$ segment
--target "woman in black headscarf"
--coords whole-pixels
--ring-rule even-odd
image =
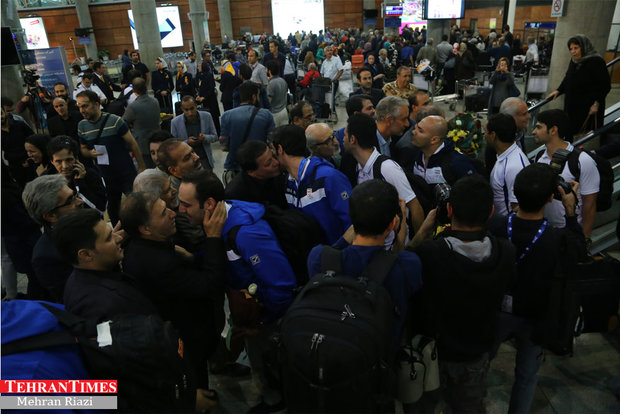
[[[570,124],[569,136],[564,138],[571,140],[573,134],[581,132],[584,128],[584,124],[589,114],[594,115],[595,123],[592,119],[585,126],[586,130],[596,127],[600,128],[603,124],[605,108],[605,98],[611,88],[610,77],[604,59],[597,53],[589,39],[584,35],[578,34],[568,40],[567,44],[571,54],[571,61],[565,76],[559,87],[547,97],[553,99],[564,93],[565,97],[564,109],[569,116]]]

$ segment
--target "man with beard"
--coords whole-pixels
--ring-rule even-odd
[[[70,98],[68,88],[63,82],[59,82],[54,85],[54,93],[56,98],[60,98],[64,99],[67,105],[69,111],[74,111],[79,112],[76,101]],[[48,127],[51,119],[59,115],[57,111],[52,102],[52,106],[48,109],[47,113]]]
[[[201,256],[202,260],[195,260],[193,255],[175,246],[172,238],[177,231],[175,221],[176,215],[157,194],[146,192],[134,192],[124,199],[121,211],[121,221],[130,238],[124,252],[123,269],[134,277],[140,290],[155,306],[163,319],[170,320],[178,330],[184,343],[184,357],[194,371],[194,382],[196,387],[203,390],[215,403],[214,392],[208,391],[209,385],[207,360],[216,349],[224,323],[224,288],[225,251],[221,235],[223,226],[227,216],[224,203],[220,202],[214,213],[200,223],[207,237]]]
[[[203,168],[208,169],[214,169],[214,160],[211,149],[211,143],[218,141],[218,137],[212,117],[210,113],[205,111],[198,111],[196,104],[193,97],[187,95],[182,98],[181,103],[181,108],[184,114],[176,116],[172,121],[171,126],[171,134],[176,138],[182,139],[193,148],[195,152],[199,157]]]
[[[81,91],[77,97],[78,106],[84,118],[78,125],[78,134],[80,141],[82,155],[87,158],[96,159],[107,186],[108,200],[108,212],[111,220],[114,225],[118,222],[118,214],[122,194],[129,194],[132,190],[132,184],[136,174],[136,170],[132,158],[129,153],[128,146],[138,164],[140,173],[145,169],[144,160],[139,147],[125,122],[118,115],[104,113],[99,109],[100,105],[99,98],[93,91]]]
[[[172,188],[177,192],[183,180],[188,174],[203,169],[200,159],[193,148],[181,140],[174,138],[170,138],[161,143],[158,149],[157,154],[160,169],[170,175],[170,180]],[[179,214],[176,219],[177,231],[175,238],[177,243],[191,252],[197,251],[205,243],[203,228],[199,225],[190,224],[186,216]],[[178,207],[178,194],[174,201],[174,205]]]
[[[140,61],[139,51],[135,50],[131,52],[131,65],[128,65],[122,69],[124,79],[123,84],[130,84],[133,79],[127,76],[131,70],[136,70],[140,72],[141,76],[146,80],[148,85],[149,75],[149,70],[145,64]]]
[[[76,139],[78,138],[77,131],[79,123],[83,118],[78,109],[71,110],[65,99],[61,97],[58,97],[53,100],[53,109],[56,116],[48,118],[48,126],[49,132],[52,137],[60,135],[65,135]]]
[[[360,88],[350,94],[350,97],[357,95],[367,95],[371,97],[372,105],[377,106],[380,100],[385,97],[383,90],[372,87],[373,80],[372,73],[369,68],[361,68],[357,75],[357,78],[360,85]]]

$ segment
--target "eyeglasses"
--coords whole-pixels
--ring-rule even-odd
[[[322,142],[321,143],[317,143],[315,146],[319,146],[329,144],[333,142],[336,138],[334,134],[332,133],[329,137]]]
[[[73,194],[62,204],[53,208],[50,212],[51,213],[61,208],[69,206],[73,204],[76,199],[78,199],[80,194],[77,190],[73,190]]]

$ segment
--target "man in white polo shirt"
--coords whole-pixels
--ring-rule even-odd
[[[339,57],[333,57],[333,46],[327,46],[325,49],[325,58],[321,65],[320,74],[325,77],[330,79],[333,81],[337,81],[343,73],[343,66],[342,62]]]
[[[393,185],[397,190],[400,198],[404,200],[406,204],[413,223],[414,231],[418,229],[424,219],[424,214],[421,206],[414,193],[404,172],[398,164],[380,153],[374,145],[376,145],[376,125],[374,120],[366,114],[356,113],[348,118],[343,144],[346,151],[351,153],[357,162],[357,175],[353,181],[355,185],[373,179],[381,179]]]
[[[549,164],[556,151],[560,149],[564,149],[570,152],[569,158],[565,163],[560,175],[567,181],[579,181],[578,195],[577,216],[582,225],[584,235],[588,240],[591,236],[596,212],[596,199],[599,191],[600,177],[596,164],[592,157],[583,152],[579,153],[573,152],[574,148],[569,142],[562,140],[570,126],[568,115],[563,110],[555,109],[542,112],[537,116],[537,121],[533,132],[536,142],[544,144],[546,148],[542,153],[537,155],[537,162]],[[554,227],[560,228],[565,226],[564,210],[561,201],[553,200],[545,209],[545,216]],[[578,159],[571,168],[570,158],[578,155]],[[578,180],[575,174],[579,176]]]
[[[527,157],[515,142],[516,125],[513,117],[502,113],[491,115],[485,127],[485,138],[487,142],[497,153],[497,160],[490,174],[490,183],[494,193],[494,205],[496,214],[507,215],[518,208],[518,202],[513,192],[515,177],[522,169],[530,164]]]

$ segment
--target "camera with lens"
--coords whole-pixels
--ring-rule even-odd
[[[26,86],[29,88],[36,88],[37,86],[37,80],[40,79],[40,75],[36,75],[36,70],[23,69],[25,70],[22,70],[22,74],[24,81],[24,86]]]
[[[570,151],[563,149],[559,149],[555,151],[555,152],[550,163],[550,165],[554,171],[557,175],[556,182],[554,189],[554,198],[557,200],[562,200],[562,196],[560,192],[557,187],[561,187],[566,194],[572,193],[572,187],[561,175],[570,154]]]
[[[434,204],[437,208],[436,219],[437,223],[444,225],[450,223],[450,220],[448,216],[447,206],[450,196],[451,192],[451,188],[449,184],[445,183],[440,183],[435,185],[434,191]]]

